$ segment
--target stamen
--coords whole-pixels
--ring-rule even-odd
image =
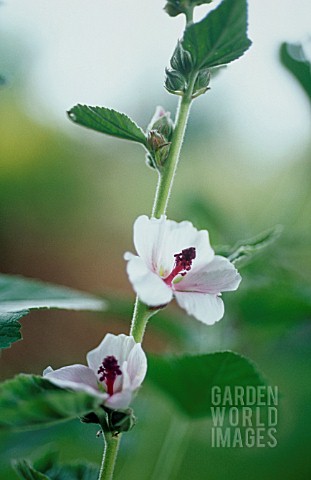
[[[99,374],[101,374],[99,380],[106,383],[107,391],[108,395],[113,395],[113,388],[116,377],[122,374],[122,372],[118,364],[117,359],[113,356],[107,356],[103,361],[97,372]]]
[[[191,270],[192,265],[192,261],[196,258],[196,251],[195,247],[188,247],[190,248],[184,249],[179,253],[174,254],[175,259],[175,263],[172,272],[165,278],[163,280],[167,285],[171,286],[174,279],[177,275],[185,276],[187,272]]]

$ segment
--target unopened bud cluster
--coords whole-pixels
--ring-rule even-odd
[[[148,152],[146,158],[147,164],[153,168],[159,169],[163,166],[167,158],[168,158],[174,126],[173,122],[170,117],[170,112],[166,112],[162,107],[157,107],[156,111],[147,128],[147,136]]]
[[[190,79],[195,73],[193,60],[190,52],[184,49],[182,43],[179,41],[170,61],[171,68],[166,70],[165,87],[168,92],[178,95],[183,95],[187,89]],[[207,91],[210,79],[210,72],[207,68],[199,70],[196,74],[196,78],[192,93],[192,97],[194,98],[206,92]]]

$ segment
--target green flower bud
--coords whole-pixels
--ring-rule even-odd
[[[160,105],[156,109],[155,113],[150,122],[147,128],[147,132],[154,130],[163,135],[167,141],[170,141],[173,133],[174,124],[170,117],[170,112],[166,112]]]
[[[147,142],[149,150],[149,155],[148,153],[146,158],[147,164],[153,168],[158,168],[163,166],[169,154],[170,146],[170,142],[167,142],[166,138],[156,130],[152,130],[148,133]]]
[[[171,67],[175,70],[181,73],[186,75],[190,73],[192,71],[193,65],[192,57],[190,52],[184,49],[180,41],[178,41],[177,45],[170,61]]]
[[[186,88],[186,80],[184,76],[179,72],[175,70],[170,70],[166,69],[165,72],[166,72],[165,87],[166,88],[168,92],[179,95],[183,95],[184,92]]]
[[[208,89],[209,84],[210,80],[210,70],[208,69],[204,69],[200,70],[197,76],[197,78],[194,85],[193,93],[192,97],[194,98],[206,92]]]
[[[155,155],[155,162],[157,167],[162,167],[165,163],[168,157],[170,149],[171,143],[167,143],[163,145],[155,152],[154,157]]]
[[[135,426],[136,422],[136,418],[131,408],[128,408],[124,410],[116,410],[106,409],[108,416],[108,426],[110,430],[113,434],[118,434],[122,432],[126,432],[130,430]]]
[[[147,137],[147,141],[148,147],[151,152],[155,152],[160,148],[167,143],[166,139],[162,134],[155,130],[151,130],[148,134]]]

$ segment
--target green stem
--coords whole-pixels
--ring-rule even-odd
[[[152,216],[158,218],[166,212],[167,206],[171,192],[173,183],[179,160],[182,145],[184,137],[192,100],[192,94],[195,77],[193,77],[186,92],[181,98],[178,108],[174,132],[170,149],[169,157],[167,159],[164,166],[159,174],[157,189],[152,212]]]
[[[105,445],[102,462],[99,474],[98,480],[113,480],[113,474],[117,455],[121,436],[120,434],[117,436],[112,436],[110,432],[106,432],[103,434],[105,442]]]
[[[142,342],[144,335],[146,326],[149,318],[152,316],[153,312],[150,311],[149,308],[136,297],[136,301],[135,303],[132,322],[131,326],[130,335],[134,337],[135,342],[140,343]]]
[[[165,214],[178,164],[182,145],[184,138],[186,127],[191,105],[193,88],[196,77],[194,75],[190,81],[186,92],[181,98],[177,112],[175,126],[169,155],[163,167],[159,173],[158,183],[152,212],[152,216],[158,218],[162,215]],[[146,326],[148,319],[157,311],[152,311],[136,297],[130,333],[138,344],[142,342]]]
[[[187,26],[191,24],[193,21],[193,16],[194,6],[191,7],[189,6],[185,13],[186,18],[186,22]]]

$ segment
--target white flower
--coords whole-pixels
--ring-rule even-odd
[[[234,290],[238,288],[241,278],[239,274],[231,262],[224,257],[215,254],[209,242],[209,236],[206,230],[198,231],[191,222],[185,221],[178,223],[167,219],[164,215],[159,219],[139,216],[134,223],[134,243],[138,257],[127,251],[124,257],[128,261],[127,270],[132,285],[140,300],[149,306],[155,307],[165,305],[175,297],[179,305],[198,320],[210,325],[221,319],[224,314],[224,305],[220,296],[221,292]]]
[[[112,409],[120,409],[127,408],[132,400],[133,394],[140,386],[143,381],[146,374],[147,366],[146,356],[139,343],[135,342],[134,338],[123,334],[117,335],[107,334],[98,347],[90,351],[87,355],[87,360],[88,366],[78,364],[64,367],[54,371],[51,367],[46,368],[43,373],[44,377],[51,382],[60,387],[78,391],[83,391],[102,399],[104,405]]]

